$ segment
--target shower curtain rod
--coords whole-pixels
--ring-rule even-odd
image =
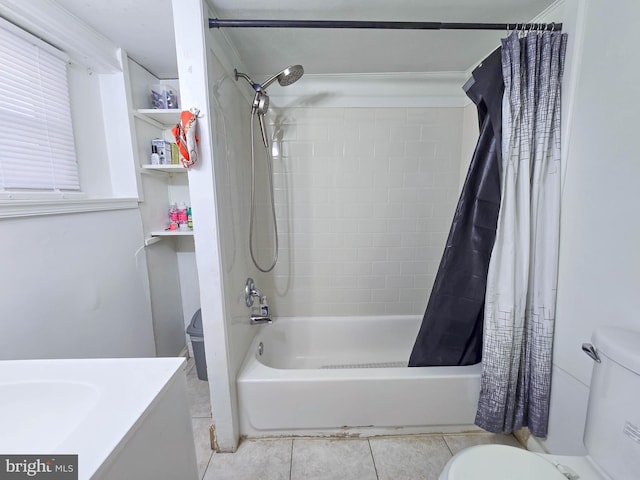
[[[209,18],[209,28],[246,28],[250,27],[259,28],[328,28],[361,29],[432,30],[503,30],[507,31],[514,30],[537,30],[560,31],[563,23],[466,23],[444,22],[371,21],[354,21],[348,20],[344,21],[324,20],[254,20]]]

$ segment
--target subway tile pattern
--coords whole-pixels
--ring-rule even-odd
[[[459,194],[463,112],[462,108],[291,108],[273,112],[269,129],[274,135],[274,181],[277,220],[280,233],[280,259],[272,274],[260,279],[268,296],[273,313],[280,316],[422,314],[435,277]],[[273,245],[264,228],[264,232],[258,232],[259,258],[268,259]]]

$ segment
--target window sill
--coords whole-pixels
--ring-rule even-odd
[[[25,199],[25,200],[14,199],[10,200],[0,199],[0,218],[9,218],[33,216],[76,213],[114,210],[131,209],[138,208],[138,198],[109,198],[99,199],[77,198],[76,199],[44,200]]]

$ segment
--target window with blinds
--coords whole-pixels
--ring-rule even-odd
[[[0,23],[0,191],[76,191],[80,190],[79,179],[72,125],[67,73],[67,59],[64,54],[2,19]]]

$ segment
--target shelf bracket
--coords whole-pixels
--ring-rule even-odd
[[[149,246],[157,243],[161,241],[162,239],[162,237],[150,237],[146,239],[145,238],[144,244],[145,242],[145,246]]]

